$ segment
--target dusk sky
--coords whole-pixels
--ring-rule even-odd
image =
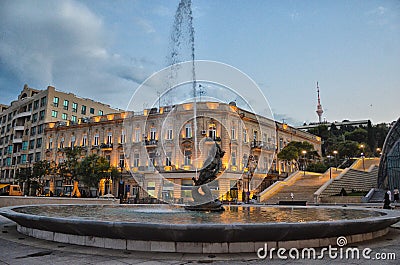
[[[193,0],[196,59],[217,61],[234,66],[248,75],[257,83],[268,99],[276,119],[295,125],[319,120],[315,112],[317,104],[316,82],[319,81],[324,117],[329,121],[371,119],[373,123],[390,122],[398,119],[400,112],[400,1],[354,1],[271,1]],[[178,0],[92,1],[14,1],[1,0],[0,8],[0,103],[8,103],[16,98],[25,83],[34,88],[44,89],[50,84],[58,89],[107,103],[114,107],[124,109],[136,88],[153,73],[167,66],[171,31]]]

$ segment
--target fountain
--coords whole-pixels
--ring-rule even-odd
[[[142,251],[194,253],[235,253],[250,252],[254,253],[267,242],[274,247],[316,247],[336,245],[338,237],[346,237],[348,243],[371,239],[386,234],[389,226],[399,221],[400,217],[399,212],[376,209],[368,209],[353,207],[324,207],[318,206],[296,207],[253,205],[222,206],[221,202],[213,198],[208,184],[219,177],[224,152],[218,144],[212,141],[213,150],[204,162],[198,175],[197,167],[193,178],[194,185],[192,189],[193,203],[185,206],[181,205],[38,205],[1,208],[0,214],[16,222],[18,231],[29,236],[52,241],[98,247]],[[175,74],[175,64],[179,62],[180,49],[183,25],[187,24],[191,65],[191,81],[194,101],[193,118],[196,122],[196,75],[194,59],[194,32],[192,24],[191,0],[181,0],[177,11],[172,38],[174,45],[171,55],[171,79]],[[197,156],[197,140],[195,132],[194,137],[195,156]],[[233,73],[220,76],[235,76]]]
[[[271,246],[278,247],[296,246],[301,247],[315,247],[335,245],[338,237],[346,237],[348,243],[371,239],[386,234],[390,225],[400,221],[399,211],[363,209],[352,207],[324,207],[310,206],[306,207],[242,206],[225,206],[226,210],[218,213],[210,212],[187,211],[182,206],[162,205],[35,205],[31,206],[17,206],[0,209],[0,214],[16,222],[18,231],[32,237],[59,242],[97,247],[143,251],[197,253],[228,253],[254,252],[266,242]]]

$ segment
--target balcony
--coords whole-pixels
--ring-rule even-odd
[[[14,138],[12,142],[14,143],[12,144],[21,143],[22,143],[23,139],[22,141],[22,137],[20,138]]]
[[[274,151],[275,149],[275,145],[270,143],[267,143],[263,141],[252,141],[251,144],[251,149],[260,149],[270,151]]]
[[[109,144],[102,143],[100,146],[101,149],[105,151],[109,150],[110,151],[112,150],[113,146],[113,144],[111,143],[107,143]]]
[[[32,113],[31,111],[25,111],[27,112],[23,112],[16,114],[13,118],[13,120],[18,118],[30,116]]]
[[[13,130],[14,128],[14,131],[24,131],[24,126],[22,125],[20,126],[14,126]]]
[[[152,139],[148,140],[144,140],[144,145],[145,143],[146,148],[157,147],[158,143],[158,140]]]

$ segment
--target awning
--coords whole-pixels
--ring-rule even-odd
[[[1,189],[10,185],[11,184],[0,184],[0,189]]]

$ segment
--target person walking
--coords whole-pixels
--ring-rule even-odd
[[[396,186],[393,192],[394,196],[394,201],[396,204],[399,200],[399,190]]]
[[[390,204],[390,198],[389,191],[387,191],[386,193],[385,191],[384,199],[383,203],[384,201],[383,209],[391,209]]]

